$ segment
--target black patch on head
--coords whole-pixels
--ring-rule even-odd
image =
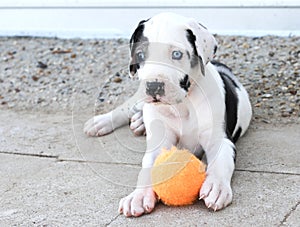
[[[131,74],[134,75],[140,67],[139,63],[137,61],[136,63],[135,54],[137,46],[141,44],[141,42],[146,42],[149,40],[143,35],[144,29],[144,23],[148,21],[149,19],[148,20],[144,20],[140,21],[137,27],[132,35],[130,39],[130,44],[131,56],[132,60],[129,67],[130,71]]]
[[[186,51],[186,53],[188,57],[189,60],[191,58],[190,55],[189,51]]]
[[[198,62],[199,61],[195,58],[199,55],[198,54],[195,42],[196,41],[196,37],[190,29],[185,30],[187,31],[187,35],[186,35],[188,40],[191,45],[193,49],[193,52],[194,56],[192,56],[192,60],[191,62],[193,68]]]
[[[203,75],[204,77],[205,75],[205,71],[202,57],[200,56],[199,55],[200,65],[201,71]]]
[[[135,63],[137,64],[130,64],[129,67],[130,71],[132,74],[133,76],[135,74],[140,67],[139,63]]]
[[[182,88],[187,92],[191,84],[189,80],[189,76],[186,74],[184,78],[180,80],[180,87]]]
[[[132,49],[134,43],[141,42],[142,40],[144,28],[144,23],[148,21],[150,18],[149,19],[140,21],[137,27],[132,35],[130,39],[130,48]]]
[[[237,119],[238,99],[237,94],[235,89],[236,89],[235,85],[232,82],[231,78],[223,72],[219,72],[219,73],[224,84],[225,96],[225,103],[226,107],[225,118],[225,124],[227,137],[233,142],[234,142],[233,137],[236,137],[236,135],[232,136],[237,123]],[[237,140],[237,138],[234,139]]]
[[[204,76],[205,75],[204,66],[203,60],[201,56],[199,56],[197,50],[195,40],[196,42],[196,37],[190,29],[186,29],[187,35],[186,34],[187,39],[191,45],[193,49],[193,54],[191,60],[191,65],[192,69],[194,67],[200,62],[200,66],[201,72]]]

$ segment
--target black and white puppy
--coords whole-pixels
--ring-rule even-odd
[[[140,85],[137,93],[126,102],[109,113],[93,117],[84,125],[84,132],[90,136],[102,136],[111,132],[118,127],[128,124],[128,119],[131,119],[130,127],[136,135],[146,133],[147,149],[143,159],[136,189],[129,195],[120,201],[119,212],[127,216],[139,216],[145,213],[149,213],[153,210],[158,199],[151,186],[150,170],[156,158],[160,153],[162,148],[169,148],[173,145],[186,148],[195,153],[201,151],[205,151],[207,162],[207,177],[199,193],[199,198],[204,200],[207,207],[216,211],[225,207],[232,202],[231,180],[234,169],[236,152],[234,143],[244,134],[249,125],[252,113],[250,102],[246,91],[228,67],[212,60],[217,48],[216,41],[206,28],[192,19],[170,13],[161,13],[145,21],[141,21],[131,37],[130,44],[131,59],[130,64],[130,75],[139,77]]]

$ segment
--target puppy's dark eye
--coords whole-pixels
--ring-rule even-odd
[[[182,58],[183,54],[181,51],[173,51],[172,54],[172,59],[176,60],[180,60]]]
[[[140,51],[136,53],[136,61],[139,63],[145,61],[145,53],[142,51]]]

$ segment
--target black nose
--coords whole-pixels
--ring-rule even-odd
[[[165,86],[164,82],[161,82],[155,81],[153,82],[146,82],[146,94],[153,97],[155,99],[156,99],[158,94],[160,97],[165,95]]]

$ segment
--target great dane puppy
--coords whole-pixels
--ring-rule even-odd
[[[150,170],[156,158],[160,153],[162,148],[169,148],[173,145],[188,149],[194,153],[205,152],[207,163],[207,176],[199,193],[199,199],[203,199],[207,207],[216,211],[229,205],[232,201],[231,179],[234,171],[236,150],[234,144],[245,132],[249,125],[252,113],[250,102],[246,91],[227,66],[212,60],[217,48],[216,41],[204,26],[192,19],[170,13],[162,13],[139,23],[130,40],[130,54],[131,58],[129,66],[131,76],[138,76],[140,80],[140,86],[135,95],[122,105],[108,113],[91,118],[84,126],[84,132],[90,136],[102,136],[111,132],[117,128],[127,124],[130,118],[130,127],[137,136],[146,132],[147,148],[142,163],[142,169],[139,175],[136,189],[120,201],[119,212],[127,216],[139,216],[145,213],[149,213],[153,210],[158,199],[151,186]]]

